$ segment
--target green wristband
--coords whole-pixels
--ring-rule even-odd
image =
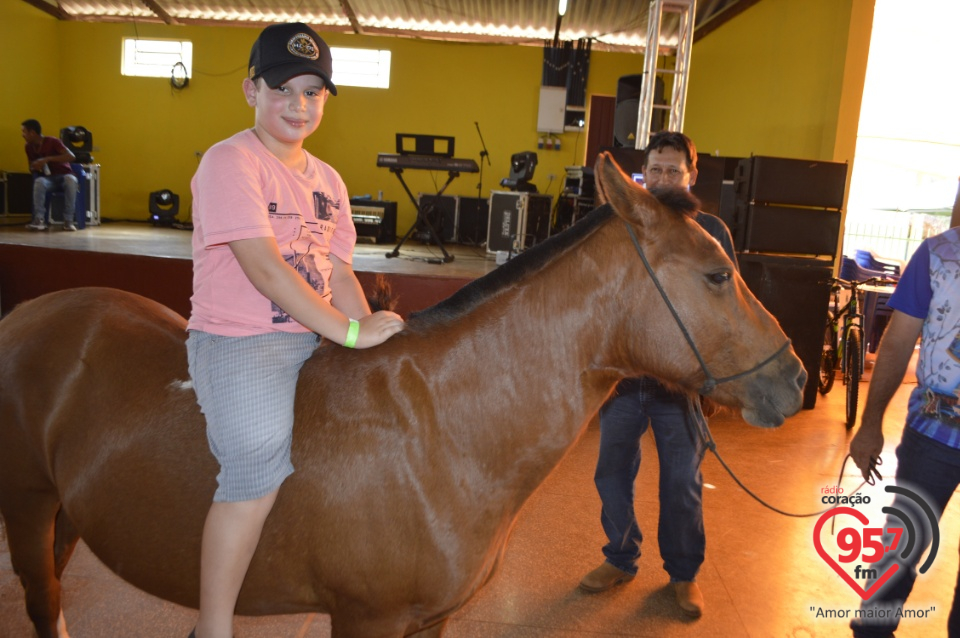
[[[360,326],[359,321],[353,319],[349,319],[349,325],[346,338],[343,344],[344,347],[353,348],[356,346],[357,339],[359,335],[359,330]]]

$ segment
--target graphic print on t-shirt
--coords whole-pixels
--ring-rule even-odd
[[[335,202],[324,193],[320,192],[313,192],[315,215],[318,220],[322,222],[328,222],[333,219],[332,207],[339,209],[339,203]]]
[[[270,214],[271,219],[289,221],[294,227],[290,228],[290,234],[282,236],[278,232],[277,239],[285,260],[320,296],[329,300],[330,295],[325,286],[333,265],[324,258],[317,243],[329,248],[330,238],[336,227],[334,210],[339,210],[340,203],[329,198],[325,193],[313,192],[314,215],[278,214],[272,210]],[[294,321],[284,310],[272,303],[272,322],[276,324]]]

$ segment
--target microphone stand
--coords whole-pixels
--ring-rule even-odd
[[[479,166],[480,170],[479,174],[478,191],[478,199],[482,199],[483,162],[486,157],[488,165],[490,165],[489,154],[486,148],[478,122],[475,122],[475,124],[481,143],[483,149],[480,153],[480,159]]]
[[[483,242],[479,240],[480,234],[481,216],[480,214],[482,198],[483,167],[484,159],[486,159],[488,165],[491,165],[488,152],[483,139],[478,122],[474,122],[481,142],[482,150],[480,153],[478,190],[478,212],[476,220],[477,227],[475,229],[474,237],[477,238],[478,244],[482,246]]]

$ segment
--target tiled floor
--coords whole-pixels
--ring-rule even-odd
[[[638,509],[647,538],[639,576],[632,583],[603,594],[585,595],[576,588],[580,577],[601,562],[602,531],[598,520],[599,502],[591,481],[599,439],[595,422],[520,513],[499,574],[453,617],[445,635],[454,638],[558,638],[624,636],[682,636],[823,638],[849,635],[846,621],[816,616],[817,611],[855,610],[858,598],[819,557],[813,548],[812,533],[816,518],[790,518],[765,509],[743,492],[711,455],[704,462],[707,557],[698,578],[706,600],[706,613],[699,621],[685,618],[674,604],[656,549],[657,466],[652,437],[644,439],[646,455],[638,482]],[[835,483],[849,441],[842,423],[844,394],[839,383],[833,392],[774,431],[751,428],[735,416],[714,417],[712,427],[720,453],[746,485],[778,508],[801,513],[820,511],[820,488]],[[73,638],[186,636],[194,624],[195,612],[142,594],[106,570],[82,544],[66,571],[64,612]],[[943,636],[957,570],[958,508],[954,501],[941,522],[942,539],[939,554],[930,571],[920,577],[907,608],[934,608],[927,620],[904,621],[899,638]],[[330,635],[329,618],[321,613],[292,616],[237,619],[237,635],[243,638],[322,638]],[[0,543],[0,636],[15,638],[33,636],[23,608],[21,588],[11,569],[5,543]],[[905,384],[890,407],[884,471],[894,471],[894,451],[910,385]],[[850,464],[843,482],[848,494],[859,482]],[[882,490],[868,487],[878,504]]]
[[[498,574],[463,608],[454,614],[445,635],[449,638],[595,638],[615,636],[798,638],[848,636],[847,620],[817,617],[817,610],[834,614],[855,609],[859,598],[815,552],[812,533],[817,517],[787,517],[762,507],[741,490],[712,455],[704,461],[707,556],[698,578],[706,600],[706,613],[699,621],[685,618],[674,603],[656,549],[657,463],[652,436],[644,438],[645,457],[638,483],[637,507],[646,538],[640,573],[632,583],[603,594],[585,595],[576,588],[581,576],[601,562],[604,538],[599,520],[599,502],[592,480],[599,436],[595,421],[520,513]],[[754,429],[732,414],[711,420],[719,453],[749,488],[778,508],[808,514],[822,509],[820,489],[836,482],[850,438],[842,423],[844,408],[843,386],[838,383],[830,395],[818,399],[816,409],[802,411],[776,430]],[[193,628],[196,612],[153,598],[132,588],[103,567],[81,543],[65,574],[64,612],[72,638],[183,637]],[[80,250],[124,251],[180,258],[189,256],[189,232],[153,228],[144,240],[143,226],[103,225],[94,232],[22,233],[22,227],[0,230],[0,240]],[[959,505],[953,502],[942,519],[940,552],[930,571],[920,577],[907,608],[935,608],[928,619],[904,621],[898,638],[943,637],[958,567]],[[370,261],[363,268],[477,276],[496,266],[477,249],[454,247],[458,258],[452,264],[434,265],[417,259],[430,251],[414,243],[400,259],[383,260],[384,246],[361,246],[357,258]],[[239,638],[318,638],[330,636],[329,618],[321,613],[292,616],[236,619]],[[2,527],[0,529],[0,638],[24,638],[34,635],[24,610],[22,590],[10,564]],[[895,464],[893,453],[903,420],[907,396],[913,385],[904,384],[888,411],[884,473],[892,476]],[[867,515],[877,525],[885,494],[879,486],[865,489],[876,498]],[[842,484],[848,494],[859,484],[855,468],[849,464]]]

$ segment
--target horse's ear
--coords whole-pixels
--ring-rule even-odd
[[[658,208],[658,202],[647,190],[635,182],[626,175],[607,151],[598,155],[595,165],[596,196],[600,204],[609,203],[619,216],[633,223],[643,225],[649,223]]]

